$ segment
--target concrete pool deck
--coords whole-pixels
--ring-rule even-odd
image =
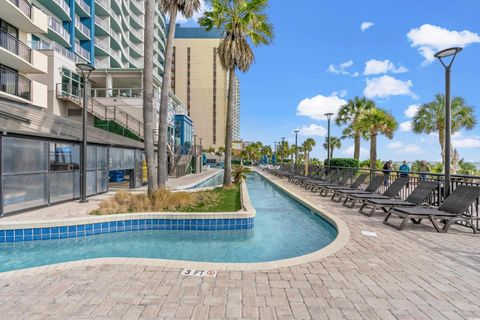
[[[476,319],[480,317],[480,243],[477,236],[462,228],[452,228],[449,234],[438,234],[429,226],[409,226],[407,230],[400,232],[382,224],[383,216],[379,215],[369,218],[290,184],[284,179],[268,176],[273,180],[300,198],[305,199],[345,221],[350,231],[350,240],[344,247],[333,254],[318,260],[286,268],[258,271],[219,271],[216,278],[181,277],[182,265],[164,267],[143,259],[97,259],[17,271],[0,274],[0,310],[2,317],[14,319],[179,319],[183,318],[206,319],[240,318],[249,319]],[[378,237],[366,237],[361,234],[363,230],[376,232]]]

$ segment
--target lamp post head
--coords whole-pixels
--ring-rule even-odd
[[[325,117],[326,116],[329,121],[332,115],[333,117],[333,113],[325,113]]]
[[[298,134],[299,132],[298,128],[297,130],[294,131],[295,134]]]
[[[445,68],[450,68],[454,61],[457,54],[463,50],[463,48],[459,47],[451,47],[453,48],[448,48],[440,51],[434,54],[434,57],[439,59],[442,64]],[[447,63],[443,60],[448,57],[452,57],[451,60]]]
[[[93,65],[85,63],[77,63],[76,66],[76,68],[78,68],[82,74],[82,77],[88,79],[90,75],[91,72],[95,70],[95,68]]]

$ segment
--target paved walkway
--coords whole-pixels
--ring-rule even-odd
[[[220,271],[217,278],[197,278],[180,276],[181,269],[129,264],[120,262],[74,264],[29,271],[21,271],[0,275],[0,314],[3,319],[219,319],[227,318],[259,319],[416,319],[456,319],[473,320],[480,319],[480,238],[455,227],[450,234],[437,234],[429,227],[409,226],[408,230],[401,232],[383,225],[381,215],[369,218],[288,184],[284,179],[281,183],[300,195],[333,212],[346,221],[351,231],[351,239],[345,247],[332,256],[310,263],[283,269],[259,271]],[[361,230],[377,231],[377,239],[361,235]]]
[[[110,192],[88,198],[88,202],[83,204],[76,201],[71,201],[64,203],[29,211],[0,218],[0,223],[9,221],[44,220],[82,217],[88,215],[88,213],[97,208],[104,199],[111,197],[115,194],[115,190]],[[222,170],[214,169],[210,169],[201,173],[189,175],[179,178],[170,178],[167,182],[167,187],[173,189],[184,186],[194,185],[216,174]],[[137,192],[146,192],[146,187],[144,187],[129,191]]]

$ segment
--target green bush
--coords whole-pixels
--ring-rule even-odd
[[[330,160],[330,165],[336,167],[345,167],[358,168],[360,164],[358,160],[351,158],[333,158],[331,159]],[[326,161],[325,159],[324,164],[327,165],[327,160]]]

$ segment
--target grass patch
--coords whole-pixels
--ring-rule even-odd
[[[212,190],[197,192],[172,192],[168,190],[159,190],[149,196],[145,194],[134,194],[123,191],[116,193],[114,197],[105,200],[101,202],[99,208],[91,212],[92,215],[106,215],[123,213],[144,212],[234,212],[241,209],[240,192],[240,187],[238,184],[227,188],[223,187]]]

